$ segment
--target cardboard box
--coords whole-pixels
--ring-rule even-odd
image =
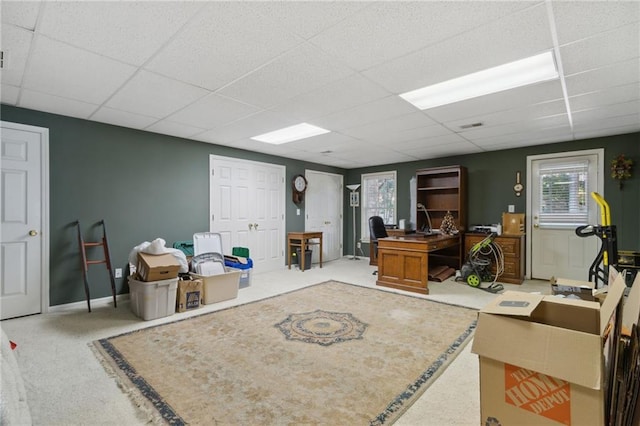
[[[608,384],[611,374],[611,361],[616,355],[611,352],[619,327],[620,307],[625,284],[617,279],[603,303],[508,291],[499,296],[480,311],[472,351],[480,356],[480,384],[481,424],[524,425],[604,425]]]
[[[204,304],[210,304],[232,299],[236,298],[238,294],[241,271],[237,270],[215,275],[205,276],[192,273],[190,275],[195,278],[203,281]]]
[[[156,281],[176,278],[178,276],[180,265],[179,261],[170,253],[160,255],[156,255],[139,252],[138,255],[138,262],[136,270],[137,274],[141,277],[142,281]]]
[[[507,235],[523,235],[525,232],[525,214],[519,213],[508,213],[502,212],[502,234]]]
[[[172,315],[175,311],[176,300],[177,278],[165,280],[148,282],[138,280],[137,277],[129,276],[128,280],[130,291],[130,299],[132,312],[137,316],[145,320],[151,320]]]
[[[178,283],[178,287],[176,301],[176,311],[179,312],[200,308],[203,302],[203,281],[199,278],[194,280],[180,280]]]
[[[591,301],[597,301],[597,300],[594,294],[594,283],[591,282],[552,277],[550,280],[552,292],[555,295],[561,295],[567,298],[577,299]]]

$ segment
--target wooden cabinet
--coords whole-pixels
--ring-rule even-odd
[[[501,247],[504,258],[504,273],[498,278],[498,282],[502,282],[516,284],[520,284],[524,281],[525,267],[525,235],[502,235],[495,238],[494,243]],[[465,235],[465,253],[468,254],[472,247],[477,243],[487,237],[487,234],[469,233]],[[492,273],[495,273],[495,262],[492,258]]]
[[[461,234],[465,231],[467,224],[467,168],[457,165],[451,166],[416,170],[416,200],[417,204],[416,219],[416,228],[418,232],[423,231],[427,226],[427,218],[424,211],[417,206],[421,205],[425,207],[430,219],[432,229],[439,230],[445,216],[448,212],[453,215],[455,226]],[[447,250],[440,251],[431,258],[432,264],[449,266],[459,270],[465,257],[462,244]]]

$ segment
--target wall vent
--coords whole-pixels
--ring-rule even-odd
[[[482,126],[484,124],[481,122],[475,122],[477,123],[473,123],[462,125],[459,127],[462,129],[467,129],[471,128],[478,127]]]

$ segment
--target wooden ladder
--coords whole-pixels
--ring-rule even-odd
[[[105,223],[102,219],[98,224],[102,226],[103,236],[100,242],[85,242],[83,238],[80,224],[80,220],[76,221],[78,235],[78,239],[81,256],[84,285],[88,309],[89,312],[91,312],[89,284],[88,277],[88,269],[89,265],[98,264],[106,264],[106,267],[109,272],[112,294],[113,296],[114,308],[117,307],[116,297],[115,282],[111,263]],[[94,247],[103,247],[104,259],[94,260],[89,260],[87,257],[87,248],[91,248]]]

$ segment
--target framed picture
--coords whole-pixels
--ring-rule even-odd
[[[350,194],[350,206],[353,207],[359,207],[359,192],[352,191]]]

